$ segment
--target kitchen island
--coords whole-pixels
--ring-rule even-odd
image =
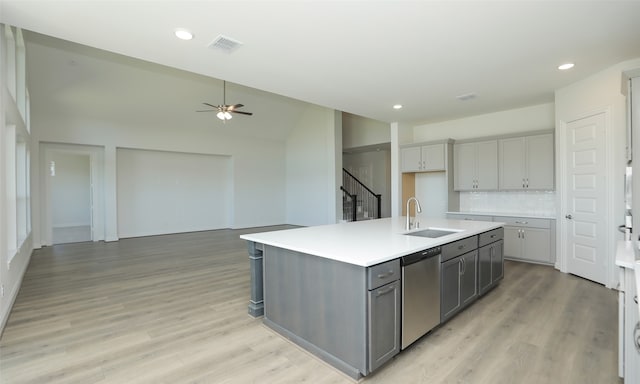
[[[420,220],[420,227],[409,231],[405,230],[405,217],[373,220],[242,235],[248,242],[251,270],[251,299],[248,312],[255,317],[264,315],[264,324],[354,378],[359,378],[372,372],[399,352],[402,332],[401,311],[411,309],[407,303],[402,308],[402,282],[401,261],[403,257],[434,249],[438,250],[438,269],[433,277],[440,288],[440,274],[450,276],[441,283],[448,290],[457,288],[451,299],[443,296],[442,311],[452,316],[494,285],[502,276],[502,223],[438,219]],[[445,230],[450,233],[434,238],[409,235],[426,230]],[[441,304],[438,296],[437,308],[430,308],[440,321]],[[488,271],[489,280],[482,290],[483,271]],[[499,257],[495,251],[494,240],[500,240]]]

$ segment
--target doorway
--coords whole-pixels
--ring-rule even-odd
[[[62,152],[53,152],[49,161],[49,171],[47,175],[50,179],[51,192],[51,216],[52,244],[56,244],[93,241],[92,229],[91,176],[91,160],[89,154]]]
[[[100,147],[66,144],[42,143],[40,149],[40,183],[42,187],[41,196],[41,221],[42,245],[48,245],[79,242],[104,240],[104,160],[104,148]]]

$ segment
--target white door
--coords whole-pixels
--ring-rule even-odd
[[[605,113],[595,115],[567,123],[565,135],[566,139],[566,173],[564,189],[567,194],[565,218],[567,233],[566,245],[567,267],[568,272],[602,284],[606,284],[607,271],[606,192],[608,177],[606,173],[606,130]]]

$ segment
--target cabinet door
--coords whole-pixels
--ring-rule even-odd
[[[476,143],[454,144],[454,190],[475,190],[475,184],[477,173],[477,147]]]
[[[526,144],[527,161],[526,168],[526,183],[528,189],[554,190],[554,142],[552,133],[544,135],[534,136],[527,137]]]
[[[421,150],[422,164],[422,171],[438,171],[445,170],[445,155],[444,144],[435,144],[431,145],[423,146]]]
[[[461,307],[464,307],[474,301],[477,297],[477,286],[478,288],[477,279],[477,271],[478,251],[476,250],[460,256],[461,266],[460,289],[460,297]]]
[[[400,325],[401,317],[400,312],[401,308],[400,295],[400,281],[398,280],[373,290],[368,291],[369,311],[368,321],[369,323],[369,343],[368,347],[369,359],[369,372],[374,370],[390,359],[400,351]]]
[[[514,226],[504,226],[504,247],[503,251],[504,256],[514,258],[522,258],[522,249],[521,228]]]
[[[497,140],[492,141],[482,142],[477,143],[477,167],[476,190],[498,190],[498,149]]]
[[[529,260],[547,263],[551,263],[550,238],[550,232],[548,229],[530,228],[523,228],[521,236],[523,245],[523,258]],[[506,244],[505,246],[505,255],[506,253]],[[505,240],[506,242],[506,235]]]
[[[504,277],[504,267],[503,246],[504,242],[501,240],[492,244],[491,261],[491,268],[492,284],[494,284],[500,280]]]
[[[524,189],[526,185],[525,166],[525,139],[521,137],[517,138],[503,139],[499,140],[500,159],[499,168],[500,179],[499,183],[501,189],[519,190]]]
[[[489,244],[478,249],[478,269],[479,289],[479,293],[482,294],[488,290],[491,286],[492,282],[492,257],[493,245]]]
[[[461,265],[460,258],[455,258],[441,264],[441,321],[442,323],[456,312],[460,306],[460,267]]]
[[[401,148],[401,168],[402,172],[415,172],[420,171],[422,163],[421,162],[421,147],[410,147],[408,148]]]

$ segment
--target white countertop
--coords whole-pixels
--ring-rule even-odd
[[[490,222],[419,218],[420,228],[414,229],[409,232],[417,232],[428,228],[460,230],[459,232],[437,238],[428,238],[405,235],[405,217],[396,217],[319,226],[241,235],[242,239],[352,264],[366,267],[370,266],[433,247],[441,245],[503,226],[501,222]]]
[[[445,213],[449,214],[460,214],[467,215],[490,216],[495,216],[512,217],[531,218],[535,218],[555,220],[557,218],[554,216],[545,215],[529,214],[516,213],[494,212],[470,212],[453,211]]]

